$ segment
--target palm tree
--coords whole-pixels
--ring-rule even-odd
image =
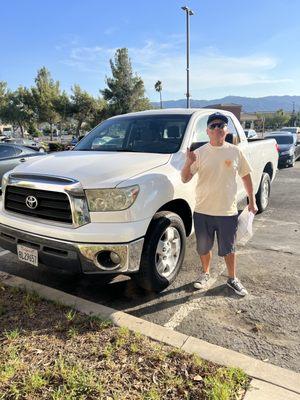
[[[163,108],[162,103],[162,83],[159,79],[155,84],[155,86],[154,86],[156,91],[159,92],[160,96],[160,106],[161,110]]]

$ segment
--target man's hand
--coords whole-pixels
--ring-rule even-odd
[[[251,212],[255,215],[258,211],[258,206],[257,208],[256,202],[254,199],[253,201],[249,201],[248,208],[249,212]]]
[[[248,207],[249,212],[251,212],[254,214],[256,214],[258,210],[256,203],[255,195],[253,192],[253,188],[252,179],[250,173],[241,178],[247,193],[249,202]]]
[[[183,183],[186,183],[190,181],[191,180],[193,176],[190,169],[191,165],[196,161],[196,154],[188,148],[187,147],[186,160],[181,172],[181,178]]]
[[[196,156],[193,150],[192,152],[188,147],[187,149],[186,158],[189,163],[191,164],[196,161]]]

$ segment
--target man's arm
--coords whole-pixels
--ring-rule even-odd
[[[250,173],[241,178],[248,196],[249,201],[248,210],[252,212],[254,214],[256,214],[258,210],[256,203],[255,195],[253,192],[253,186],[252,179]]]
[[[190,168],[192,164],[196,161],[196,156],[194,152],[187,149],[186,158],[185,164],[184,165],[181,171],[181,178],[183,183],[187,183],[188,182],[192,179],[193,175]]]

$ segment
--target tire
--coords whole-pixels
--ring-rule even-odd
[[[258,214],[263,212],[264,211],[265,211],[268,206],[271,186],[270,176],[266,173],[263,173],[262,176],[260,184],[259,189],[256,195],[256,201],[258,209]]]
[[[45,153],[47,151],[42,147],[41,147],[37,150],[41,153]]]
[[[139,286],[149,291],[160,292],[169,286],[175,279],[182,265],[185,253],[186,241],[186,231],[182,220],[177,214],[167,211],[163,211],[155,214],[147,232],[142,253],[139,272],[132,277]]]
[[[292,161],[290,165],[288,166],[290,167],[294,167],[295,166],[296,158],[295,160],[295,155],[293,155]]]

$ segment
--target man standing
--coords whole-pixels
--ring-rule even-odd
[[[191,180],[194,175],[198,173],[198,180],[196,188],[196,203],[194,215],[194,223],[197,245],[197,249],[202,265],[203,271],[193,286],[197,289],[206,288],[210,278],[210,267],[215,234],[217,235],[218,247],[218,255],[224,257],[229,277],[226,284],[240,296],[245,296],[247,291],[236,276],[236,260],[235,245],[238,222],[237,197],[237,175],[241,176],[249,201],[248,209],[255,214],[257,209],[250,172],[251,168],[242,151],[236,146],[226,142],[225,138],[228,132],[228,118],[223,114],[217,112],[208,116],[207,125],[207,133],[210,139],[208,143],[193,152],[188,149],[185,164],[181,172],[182,181],[185,183]]]

